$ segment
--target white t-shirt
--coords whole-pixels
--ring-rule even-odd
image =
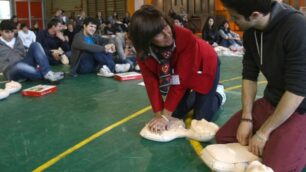
[[[36,42],[36,36],[33,31],[29,30],[28,33],[26,33],[21,30],[19,31],[18,32],[18,36],[22,41],[24,46],[26,47],[30,47],[31,43]]]
[[[16,41],[16,38],[14,38],[10,41],[9,42],[3,39],[3,37],[0,37],[0,40],[10,47],[11,48],[13,49]]]

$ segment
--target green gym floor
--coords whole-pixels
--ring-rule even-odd
[[[209,143],[201,143],[184,139],[178,139],[168,143],[159,143],[143,139],[139,136],[139,132],[142,128],[153,116],[146,93],[145,88],[136,84],[142,81],[129,81],[121,82],[108,78],[97,77],[94,73],[73,78],[65,78],[58,88],[57,92],[40,97],[25,97],[17,93],[0,102],[0,172],[46,171],[69,171],[73,172],[84,171],[105,171],[120,172],[124,171],[143,172],[155,172],[159,171],[168,172],[187,171],[185,172],[210,171],[197,155],[202,148]],[[225,86],[227,94],[227,101],[214,120],[218,125],[222,125],[232,114],[240,109],[241,57],[221,57],[222,65],[221,81]],[[260,77],[258,97],[261,97],[265,84],[264,78]],[[24,89],[40,83],[34,82],[22,82]],[[4,83],[0,83],[0,88],[3,88]],[[67,67],[61,69],[68,71]]]

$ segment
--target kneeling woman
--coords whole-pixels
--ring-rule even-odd
[[[144,6],[133,14],[129,28],[129,35],[137,52],[137,63],[139,64],[144,80],[147,92],[155,115],[149,124],[150,130],[154,132],[161,132],[167,129],[169,124],[170,117],[184,118],[190,109],[194,109],[194,118],[197,120],[205,119],[210,121],[225,99],[224,88],[221,94],[216,92],[219,80],[220,68],[220,64],[217,56],[212,47],[207,43],[193,35],[189,30],[175,26],[168,21],[162,13],[152,6]],[[167,95],[164,101],[162,95]],[[222,90],[223,86],[219,85],[219,89]]]

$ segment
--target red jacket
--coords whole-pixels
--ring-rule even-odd
[[[175,37],[175,41],[176,47],[173,53],[170,61],[172,69],[174,69],[174,75],[179,75],[180,85],[171,85],[165,101],[164,102],[161,94],[159,90],[159,80],[160,66],[158,62],[153,57],[149,57],[144,60],[137,58],[137,63],[139,64],[144,80],[147,92],[154,112],[160,111],[164,108],[172,112],[175,110],[178,104],[184,95],[187,89],[191,89],[203,94],[207,94],[211,89],[214,83],[217,66],[217,56],[213,48],[209,44],[193,35],[190,31],[181,27],[174,27]],[[200,75],[198,71],[202,72]]]

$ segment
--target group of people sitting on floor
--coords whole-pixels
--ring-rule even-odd
[[[225,19],[218,28],[215,23],[215,19],[211,16],[209,17],[208,17],[203,27],[202,32],[202,38],[210,44],[215,47],[220,46],[228,48],[233,51],[241,50],[242,48],[242,42],[239,35],[231,30],[229,26],[229,22]]]
[[[82,28],[77,32],[75,31],[76,25],[73,23],[64,23],[59,11],[49,22],[45,30],[39,30],[36,34],[25,24],[21,23],[18,29],[15,20],[3,20],[0,25],[0,71],[7,80],[18,80],[22,79],[37,80],[45,79],[51,82],[57,82],[65,77],[63,72],[53,72],[50,66],[62,64],[70,65],[72,75],[91,73],[97,73],[98,76],[111,77],[116,73],[125,72],[133,70],[140,70],[136,63],[136,52],[131,42],[128,38],[125,30],[116,31],[112,36],[106,36],[97,34],[97,30],[102,21],[91,17],[84,18],[81,22]]]

